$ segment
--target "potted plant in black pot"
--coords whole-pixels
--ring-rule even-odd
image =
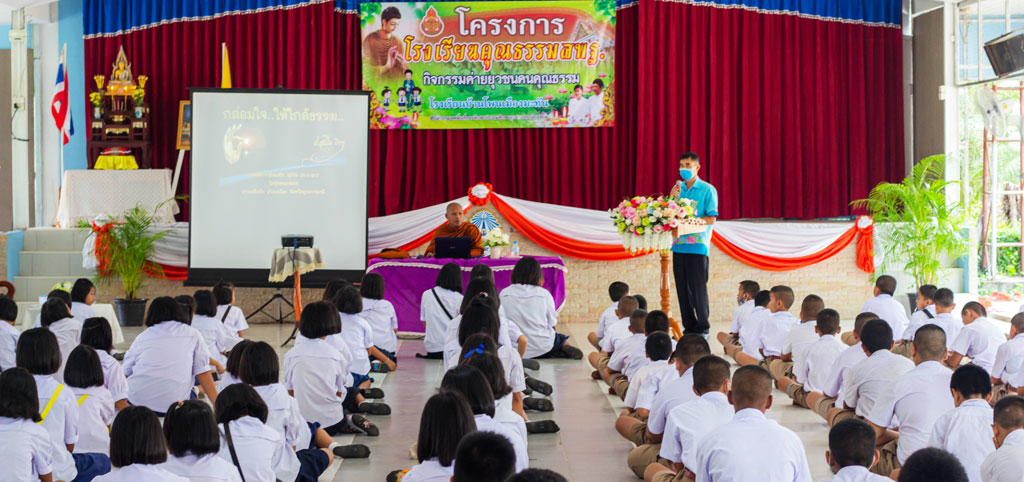
[[[146,272],[159,276],[162,272],[159,265],[148,260],[153,256],[155,243],[165,235],[166,231],[155,232],[153,228],[155,223],[153,214],[139,205],[125,212],[112,222],[107,230],[97,242],[101,244],[103,249],[97,249],[97,258],[100,266],[106,268],[98,270],[96,280],[98,284],[107,284],[119,278],[126,297],[112,300],[119,323],[123,326],[141,326],[144,319],[147,300],[138,298],[138,294],[144,284]],[[92,226],[83,220],[79,228],[91,230]]]

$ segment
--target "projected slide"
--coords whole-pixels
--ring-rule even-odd
[[[366,200],[368,121],[368,96],[360,94],[264,91],[193,91],[192,106],[190,280],[194,270],[268,270],[273,249],[280,246],[280,237],[285,234],[312,234],[329,270],[364,270],[366,265]]]

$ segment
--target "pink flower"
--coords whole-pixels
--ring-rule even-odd
[[[608,74],[604,72],[600,72],[599,74],[598,72],[598,77],[607,77]]]
[[[564,94],[568,92],[568,90],[566,88],[562,87],[563,88],[559,88],[558,91],[559,93]]]
[[[545,95],[544,98],[546,100],[553,100],[553,95],[547,94],[549,95]]]

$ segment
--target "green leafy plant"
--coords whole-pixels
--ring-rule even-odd
[[[925,284],[936,284],[945,259],[962,255],[966,248],[966,243],[960,233],[963,213],[962,203],[948,203],[944,191],[957,183],[944,180],[945,155],[936,155],[921,160],[913,169],[909,176],[899,183],[881,182],[870,191],[868,198],[852,202],[852,206],[866,208],[876,222],[896,224],[891,229],[878,231],[887,264],[899,260],[906,263],[902,269],[913,277],[918,286]]]
[[[119,279],[125,291],[127,300],[135,300],[144,283],[146,272],[162,275],[160,266],[148,260],[154,253],[155,243],[165,235],[167,231],[153,232],[155,221],[154,214],[139,205],[123,213],[113,221],[114,225],[106,234],[109,249],[100,251],[103,259],[99,259],[100,264],[110,267],[107,272],[98,274],[96,278],[97,283],[108,284],[115,278]],[[79,221],[79,229],[90,230],[92,225],[85,221]],[[153,211],[159,211],[163,203]]]
[[[365,29],[374,22],[382,10],[380,3],[372,2],[374,3],[360,3],[360,13],[361,27]]]

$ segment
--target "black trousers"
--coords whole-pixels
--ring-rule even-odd
[[[709,265],[709,259],[706,255],[683,253],[673,253],[673,269],[675,284],[681,312],[681,321],[685,334],[703,334],[709,331],[709,312],[707,286]]]

